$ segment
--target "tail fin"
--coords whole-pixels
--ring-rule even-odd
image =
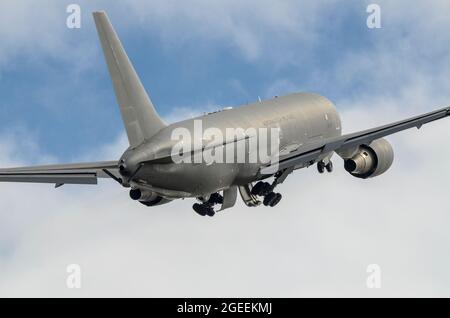
[[[93,14],[97,30],[99,36],[114,88],[116,97],[119,104],[122,117],[124,122],[130,145],[133,147],[138,145],[146,139],[151,137],[160,130],[166,126],[158,115],[126,53],[104,10]]]

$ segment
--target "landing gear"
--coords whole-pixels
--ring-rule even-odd
[[[201,216],[209,216],[211,217],[215,215],[214,206],[214,205],[223,203],[223,196],[218,193],[213,193],[215,194],[211,194],[208,200],[204,200],[200,198],[200,200],[204,202],[202,203],[195,203],[193,206],[193,210],[198,214]]]
[[[214,216],[215,213],[212,207],[213,206],[206,205],[204,202],[203,204],[195,203],[193,206],[194,211],[201,216],[205,216],[207,215],[211,217]]]
[[[218,193],[215,193],[211,194],[209,199],[208,202],[213,205],[218,204],[222,204],[223,202],[223,196]]]
[[[293,170],[292,168],[280,171],[275,175],[275,179],[271,185],[267,182],[260,181],[253,186],[251,193],[252,195],[264,197],[263,204],[266,206],[274,207],[281,201],[282,197],[281,193],[276,193],[273,191],[277,185],[283,182],[286,178]]]
[[[325,163],[323,161],[319,161],[317,164],[317,169],[320,174],[323,174],[325,170]]]
[[[205,205],[197,203],[196,202],[193,206],[193,210],[198,214],[201,216],[205,216],[207,211],[207,207]]]
[[[317,164],[317,169],[320,174],[322,174],[326,171],[325,170],[330,173],[333,171],[333,165],[332,161],[329,161],[326,165],[323,161],[319,161]]]
[[[251,194],[261,196],[265,196],[272,191],[271,186],[268,182],[264,182],[260,181],[261,182],[256,183],[254,187],[252,188],[251,193]]]
[[[264,197],[263,203],[266,207],[267,206],[273,207],[279,203],[282,197],[281,194],[273,192],[274,189],[276,185],[275,182],[272,185],[266,182],[264,182],[260,181],[253,187],[251,193],[254,195],[260,196]]]
[[[264,199],[263,204],[266,206],[274,207],[275,206],[279,203],[282,198],[282,194],[278,193],[271,192],[265,196]]]

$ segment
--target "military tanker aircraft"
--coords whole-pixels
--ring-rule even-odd
[[[383,137],[413,127],[419,128],[423,125],[450,115],[450,107],[442,108],[422,115],[363,131],[342,135],[340,117],[333,103],[323,96],[310,93],[298,93],[211,113],[168,125],[160,118],[142,84],[105,12],[93,12],[96,26],[130,145],[119,160],[101,162],[51,165],[0,169],[0,181],[17,182],[52,183],[57,187],[67,184],[97,184],[97,178],[110,178],[129,189],[131,198],[147,206],[157,206],[181,198],[195,198],[199,201],[193,205],[194,211],[203,216],[213,216],[216,212],[232,207],[235,203],[239,193],[244,203],[251,208],[261,205],[273,207],[280,202],[282,195],[273,191],[295,170],[316,165],[319,173],[332,172],[333,166],[331,156],[335,153],[344,160],[344,167],[352,176],[365,179],[381,175],[389,169],[394,159],[393,147]],[[199,120],[205,129],[212,128],[226,136],[226,130],[230,128],[253,129],[275,128],[279,130],[277,160],[232,163],[226,162],[173,162],[173,149],[177,141],[173,139],[173,131],[180,129],[195,134],[195,124]],[[211,146],[215,149],[244,142],[244,146],[253,137],[244,133],[239,137],[233,136]],[[201,137],[194,137],[194,146],[187,150],[189,156],[207,151],[208,147],[203,144]]]

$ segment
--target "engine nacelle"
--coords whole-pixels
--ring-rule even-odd
[[[353,176],[364,179],[374,177],[382,174],[390,168],[394,159],[394,152],[390,143],[384,139],[376,139],[368,145],[361,145],[356,153],[351,158],[345,159],[344,164],[345,169]]]
[[[149,190],[136,188],[131,190],[130,191],[130,195],[131,199],[136,200],[143,204],[147,206],[155,206],[164,204],[168,203],[173,200],[169,199],[161,196]]]

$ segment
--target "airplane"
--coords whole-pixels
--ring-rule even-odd
[[[214,216],[217,212],[233,207],[237,200],[238,192],[246,206],[252,207],[261,206],[275,207],[283,197],[274,191],[293,171],[315,165],[319,173],[333,172],[331,157],[335,153],[343,159],[345,170],[357,178],[373,178],[386,172],[393,164],[394,154],[392,146],[384,137],[414,127],[420,129],[422,125],[450,116],[450,106],[441,109],[393,123],[349,134],[342,134],[340,117],[334,104],[325,97],[311,93],[297,93],[211,113],[167,125],[159,116],[139,78],[105,12],[96,11],[93,16],[129,142],[129,146],[119,160],[100,162],[65,164],[0,169],[0,182],[15,182],[49,183],[59,187],[65,184],[97,184],[98,178],[111,178],[129,190],[130,198],[148,206],[158,206],[177,199],[195,198],[199,201],[193,205],[193,210],[202,216]],[[279,133],[277,160],[233,163],[175,162],[173,158],[173,131],[181,128],[195,135],[195,121],[201,121],[203,127],[216,129],[225,135],[228,128],[256,129],[277,128]],[[240,139],[235,136],[212,146],[216,148],[248,141],[252,136],[245,135]],[[201,142],[200,147],[188,148],[187,156],[208,151]]]

